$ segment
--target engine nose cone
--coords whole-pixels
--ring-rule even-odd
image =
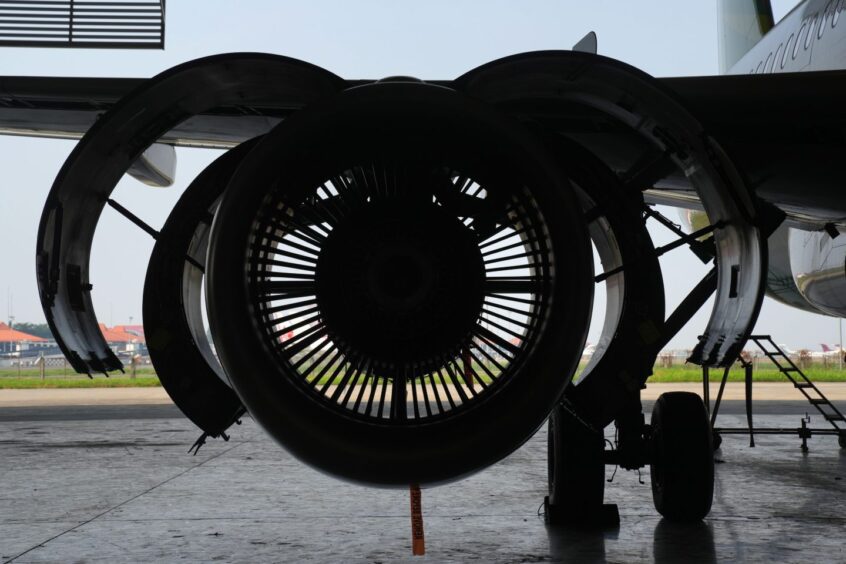
[[[413,247],[388,248],[378,257],[374,258],[373,263],[366,274],[367,288],[372,299],[384,309],[402,312],[419,309],[433,289],[434,268],[431,260]]]
[[[428,202],[412,188],[404,188],[401,194],[367,203],[338,222],[322,247],[316,266],[316,297],[329,333],[342,348],[361,351],[374,358],[376,366],[419,363],[436,355],[457,351],[468,338],[481,307],[483,296],[484,268],[481,252],[472,231],[428,197]]]

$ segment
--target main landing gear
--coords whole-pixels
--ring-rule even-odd
[[[549,418],[549,494],[544,501],[547,524],[592,528],[612,528],[619,525],[619,513],[616,505],[603,503],[605,476],[605,465],[616,465],[628,470],[638,470],[649,464],[654,506],[665,519],[677,522],[689,522],[701,520],[709,513],[712,503],[714,480],[713,446],[710,426],[704,404],[698,395],[686,392],[667,392],[658,397],[653,409],[650,424],[646,425],[639,401],[633,403],[616,421],[617,439],[613,449],[606,450],[604,435],[591,427],[564,404],[558,406]]]

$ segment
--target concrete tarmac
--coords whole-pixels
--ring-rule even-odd
[[[28,389],[0,389],[0,408],[11,407],[42,406],[94,405],[127,405],[170,404],[171,400],[162,387],[148,387],[146,388],[60,388]],[[774,400],[785,401],[802,400],[801,393],[788,383],[772,382],[756,382],[753,391],[754,399],[769,401]],[[701,383],[650,383],[642,393],[643,400],[654,400],[662,393],[673,390],[688,391],[702,395],[703,387]],[[830,400],[846,402],[846,383],[836,382],[824,382],[816,384]],[[725,386],[724,400],[741,400],[745,398],[745,388],[743,383],[731,382]],[[712,400],[717,396],[719,385],[712,382],[709,387]]]
[[[803,454],[796,436],[759,436],[756,448],[748,448],[748,437],[727,435],[718,456],[714,509],[703,523],[684,527],[662,521],[652,506],[648,468],[641,473],[619,470],[606,488],[606,500],[620,505],[621,527],[601,533],[547,528],[537,510],[546,492],[546,428],[508,458],[463,481],[422,491],[427,557],[411,557],[408,491],[372,489],[343,483],[304,466],[278,447],[249,419],[233,430],[230,442],[212,441],[193,457],[185,452],[200,433],[170,405],[163,403],[112,405],[108,404],[5,407],[0,410],[0,556],[2,562],[477,562],[846,562],[846,454],[829,435],[810,439],[810,452]],[[797,427],[803,411],[783,410],[790,402],[769,400],[755,422],[770,427]],[[731,400],[720,418],[723,426],[743,426],[742,402]],[[819,417],[812,416],[812,427],[824,424]]]

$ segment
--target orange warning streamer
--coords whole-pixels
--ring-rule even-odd
[[[410,488],[411,521],[412,529],[412,555],[425,555],[425,550],[424,529],[423,525],[422,508],[421,491],[419,485],[413,484]]]

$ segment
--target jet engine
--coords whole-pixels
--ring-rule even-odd
[[[318,469],[349,480],[383,486],[441,483],[464,476],[503,458],[529,438],[563,400],[589,425],[600,429],[636,400],[658,351],[696,306],[716,291],[715,307],[693,359],[708,366],[729,364],[747,337],[761,304],[766,246],[758,225],[755,204],[728,157],[676,100],[650,77],[622,63],[584,52],[526,53],[484,65],[453,81],[424,81],[403,77],[374,81],[346,81],[318,67],[283,57],[255,54],[220,55],[186,63],[147,81],[99,119],[68,158],[51,191],[40,224],[37,263],[42,303],[56,338],[77,371],[113,371],[121,366],[102,338],[93,312],[88,267],[93,234],[102,209],[108,204],[157,237],[145,284],[144,319],[152,360],[169,395],[207,435],[226,437],[225,430],[247,411],[284,447]],[[665,319],[662,281],[657,255],[695,240],[687,236],[667,248],[654,249],[643,222],[651,213],[641,193],[666,177],[683,178],[707,212],[716,268],[682,307]],[[172,139],[177,127],[192,134],[192,145],[235,147],[208,167],[186,191],[159,232],[109,198],[118,180],[151,144]],[[576,387],[571,384],[585,343],[595,284],[606,283],[609,305],[601,346]],[[207,339],[202,317],[204,291],[214,348]],[[601,271],[595,272],[590,242],[600,251]],[[235,123],[224,137],[221,123]]]
[[[541,147],[515,125],[451,89],[419,83],[385,82],[349,89],[328,102],[301,111],[274,128],[244,159],[230,181],[213,223],[208,268],[208,300],[211,327],[223,366],[250,413],[289,450],[318,467],[354,480],[384,484],[433,483],[464,475],[510,453],[539,427],[572,376],[583,349],[593,290],[593,270],[586,227],[572,189]]]

